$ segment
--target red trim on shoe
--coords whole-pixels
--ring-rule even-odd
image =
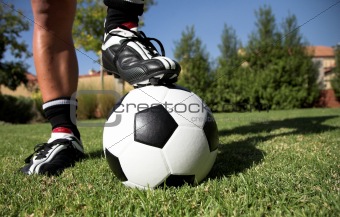
[[[120,24],[130,29],[138,27],[138,24],[133,22],[127,22],[122,24]]]
[[[73,133],[69,128],[61,127],[56,127],[58,128],[54,128],[52,131],[52,133],[64,133],[73,134]]]

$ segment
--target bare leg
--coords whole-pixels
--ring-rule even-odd
[[[65,169],[72,166],[83,157],[84,151],[77,126],[70,120],[76,115],[71,113],[71,108],[76,108],[76,100],[69,98],[77,90],[78,76],[78,67],[72,37],[72,27],[75,14],[76,4],[76,0],[31,0],[35,23],[34,27],[33,48],[34,60],[39,84],[42,94],[44,103],[43,107],[46,118],[50,121],[52,128],[51,136],[47,143],[39,144],[32,155],[25,160],[26,165],[20,169],[26,175],[37,174],[59,175]]]
[[[35,23],[34,27],[33,48],[34,60],[39,84],[42,94],[44,102],[55,99],[59,97],[69,97],[77,90],[78,78],[78,66],[72,38],[72,28],[76,7],[76,0],[31,0]]]

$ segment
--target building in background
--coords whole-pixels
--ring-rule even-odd
[[[102,79],[100,72],[93,70],[89,70],[88,74],[80,75],[79,76],[78,89],[86,90],[101,90],[102,88],[105,90],[113,90],[117,92],[121,96],[129,91],[134,88],[126,82],[124,82],[120,79],[114,79],[113,75],[107,75],[105,72]],[[18,86],[16,90],[11,90],[3,85],[0,86],[1,94],[7,95],[18,96],[30,97],[39,90],[38,81],[37,76],[31,73],[26,72],[26,77],[28,81],[27,85],[22,84]]]
[[[313,61],[319,66],[318,71],[319,71],[318,76],[318,82],[321,92],[321,96],[318,105],[322,107],[340,107],[340,102],[337,101],[334,91],[332,88],[331,81],[335,75],[334,71],[335,67],[335,55],[334,48],[325,46],[308,46],[307,49],[308,54],[312,56]]]

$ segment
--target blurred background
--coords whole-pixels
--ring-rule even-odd
[[[145,6],[145,13],[140,19],[140,28],[147,36],[157,38],[162,42],[167,56],[180,62],[182,70],[178,83],[190,89],[202,97],[214,111],[219,112],[322,107],[339,107],[340,89],[339,54],[340,30],[339,26],[340,14],[340,1],[336,0],[281,0],[277,1],[261,0],[252,1],[248,0],[227,1],[221,0],[208,1],[178,0],[167,1],[147,0]],[[0,5],[2,17],[1,24],[2,37],[9,36],[8,29],[14,29],[14,34],[2,41],[3,49],[1,55],[1,94],[40,98],[32,55],[32,35],[34,24],[30,1],[13,0],[11,1],[1,1]],[[113,89],[122,94],[130,90],[131,86],[104,74],[104,80],[100,76],[100,49],[103,32],[103,23],[106,13],[106,9],[101,0],[78,0],[78,9],[73,32],[79,65],[80,89]],[[10,68],[6,63],[13,63]]]

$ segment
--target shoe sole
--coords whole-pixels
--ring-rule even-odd
[[[140,87],[150,85],[156,85],[167,84],[171,84],[176,82],[178,77],[178,73],[173,73],[173,72],[169,70],[165,70],[154,74],[144,80],[130,81],[126,81],[129,83],[133,86],[136,87]],[[121,77],[118,73],[104,69],[109,75],[113,75],[116,78],[120,79]]]

